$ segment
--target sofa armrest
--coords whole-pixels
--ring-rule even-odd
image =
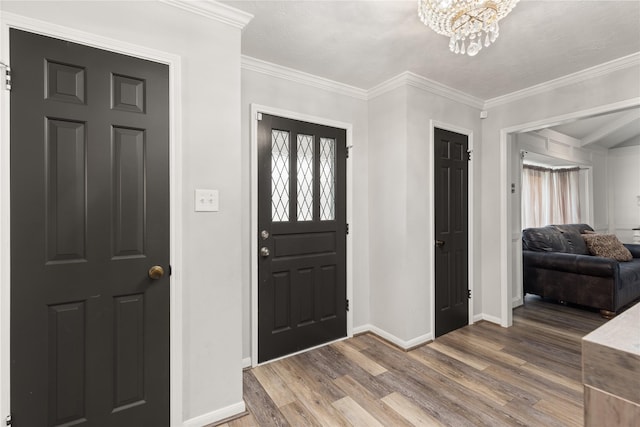
[[[624,245],[631,253],[634,258],[640,258],[640,244],[624,244]]]
[[[524,250],[523,253],[523,265],[526,267],[540,268],[552,270],[563,271],[578,274],[605,277],[613,277],[615,273],[619,268],[618,261],[613,259],[588,255],[581,255],[558,252],[541,252]]]

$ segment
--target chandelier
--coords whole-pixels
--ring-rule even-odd
[[[445,35],[450,37],[449,47],[452,52],[474,56],[481,50],[483,46],[488,47],[496,40],[499,34],[499,28],[498,21],[506,16],[515,6],[519,0],[418,0],[418,11],[421,21],[439,34]]]

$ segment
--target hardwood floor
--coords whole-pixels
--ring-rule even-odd
[[[481,322],[450,333],[431,343],[408,352],[402,351],[371,334],[363,335],[245,371],[244,376],[244,395],[249,415],[222,425],[226,427],[261,426],[575,426],[583,426],[583,390],[581,374],[581,338],[605,322],[598,313],[551,303],[528,295],[525,306],[514,309],[514,326],[507,329],[488,322]]]

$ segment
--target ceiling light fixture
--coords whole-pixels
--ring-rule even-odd
[[[422,22],[427,25],[437,33],[450,37],[450,50],[455,53],[467,54],[474,57],[484,46],[488,47],[496,40],[499,34],[499,28],[498,21],[506,16],[515,6],[519,0],[418,0],[418,13]]]

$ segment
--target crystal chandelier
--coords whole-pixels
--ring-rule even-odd
[[[452,52],[474,56],[482,49],[483,45],[487,47],[496,40],[499,34],[498,21],[506,16],[513,8],[519,0],[418,0],[418,11],[421,21],[438,33],[450,37],[449,47]]]

